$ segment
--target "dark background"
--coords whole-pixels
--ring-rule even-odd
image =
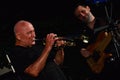
[[[22,19],[27,20],[33,23],[34,26],[36,31],[37,38],[45,37],[46,34],[50,32],[53,32],[58,34],[58,36],[74,36],[74,32],[75,33],[79,31],[79,26],[78,28],[76,20],[74,17],[73,12],[74,6],[77,2],[84,1],[86,0],[38,0],[40,1],[34,0],[18,0],[14,1],[10,0],[5,0],[0,2],[0,49],[4,49],[3,48],[7,49],[11,48],[14,44],[14,39],[13,28],[16,22]],[[113,22],[117,20],[120,20],[120,0],[108,0],[111,2],[106,2],[110,4],[100,3],[101,4],[91,3],[89,4],[91,8],[92,13],[97,17],[104,18],[102,19],[107,19],[106,13],[105,6],[107,6],[107,10],[108,14],[112,13],[112,17]],[[69,62],[72,61],[73,59],[74,58],[70,58],[75,56],[72,55],[76,55],[74,51],[71,52],[72,56],[68,53],[66,57],[71,56],[69,59],[66,63],[68,62],[70,63],[68,64],[77,63],[79,62]],[[116,67],[111,69],[115,70],[114,71],[112,75],[115,73],[119,75],[115,72],[119,70],[117,66],[117,69]],[[117,61],[114,62],[117,63],[112,65],[118,66],[118,63]],[[110,10],[112,7],[112,12]],[[91,0],[90,0],[88,1],[93,1]],[[76,33],[75,36],[77,35]],[[75,65],[74,67],[76,67]]]
[[[25,0],[9,1],[5,0],[0,3],[0,47],[4,47],[11,46],[14,42],[13,43],[14,39],[13,28],[15,23],[19,20],[23,19],[32,22],[35,27],[37,36],[39,37],[43,36],[48,33],[51,32],[57,33],[59,36],[64,35],[69,35],[79,29],[76,25],[73,15],[73,11],[74,5],[78,2],[83,1],[81,0],[38,0],[40,1],[34,0]],[[120,2],[119,0],[115,0],[113,1],[111,0],[107,2],[111,2],[112,6],[107,4],[108,12],[110,15],[110,8],[112,7],[112,19],[115,20],[119,19],[120,17],[120,8],[119,4]],[[92,11],[94,15],[102,18],[106,18],[107,17],[106,14],[105,7],[104,3],[100,3],[103,5],[97,4],[95,4],[91,3],[90,6]],[[84,1],[86,0],[82,0]]]

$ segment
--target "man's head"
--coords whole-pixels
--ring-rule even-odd
[[[35,44],[35,36],[36,38],[35,31],[33,25],[29,22],[24,20],[20,20],[22,21],[18,21],[15,25],[14,27],[14,31],[16,39],[16,45],[27,47],[29,46],[29,47]]]
[[[86,23],[92,22],[94,19],[95,18],[92,14],[90,10],[90,7],[89,6],[80,4],[81,5],[77,5],[74,12],[75,16],[80,20]]]

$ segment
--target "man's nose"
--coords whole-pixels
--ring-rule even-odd
[[[34,31],[32,34],[33,37],[36,37],[36,35]]]

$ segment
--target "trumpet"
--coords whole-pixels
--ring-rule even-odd
[[[56,40],[63,40],[64,42],[65,43],[61,46],[67,47],[65,46],[76,46],[76,44],[74,40],[70,38],[64,37],[55,37],[59,39]],[[45,45],[46,44],[45,39],[45,38],[41,39],[35,39],[35,41],[42,41],[42,44]],[[59,47],[55,45],[57,44],[55,41],[54,47]]]
[[[58,39],[56,40],[63,40],[64,42],[64,46],[63,44],[64,48],[66,46],[70,47],[68,46],[81,46],[77,44],[76,45],[77,41],[81,41],[86,44],[87,43],[89,42],[89,38],[87,36],[83,35],[82,35],[78,37],[58,37],[56,36],[54,37]],[[41,41],[43,42],[43,45],[47,44],[45,43],[45,39],[44,37]],[[57,43],[55,41],[54,47],[58,47],[56,45]],[[40,41],[40,39],[36,39],[34,40]]]

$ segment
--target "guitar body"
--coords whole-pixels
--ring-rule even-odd
[[[100,73],[102,70],[104,66],[104,62],[107,57],[111,56],[111,54],[105,54],[104,51],[108,44],[110,43],[111,39],[111,33],[106,32],[102,31],[104,32],[100,32],[97,38],[95,43],[91,45],[88,46],[87,49],[90,53],[91,55],[92,56],[87,59],[87,62],[94,73]]]

